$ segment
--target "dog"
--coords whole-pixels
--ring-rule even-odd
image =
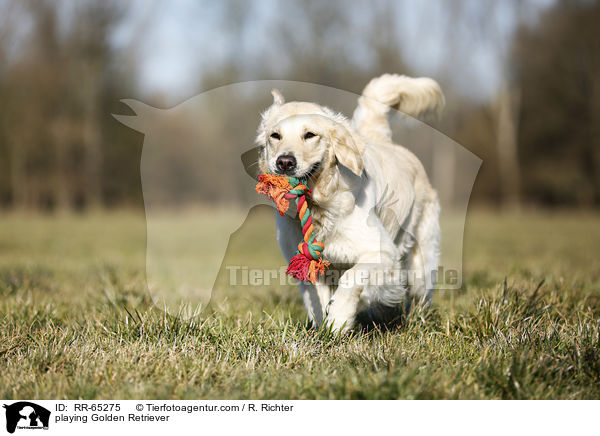
[[[351,120],[329,108],[310,102],[287,102],[278,90],[272,90],[273,103],[262,115],[256,138],[259,154],[258,164],[261,171],[307,179],[312,192],[310,199],[311,213],[317,240],[324,243],[323,257],[332,263],[330,269],[314,283],[300,281],[299,288],[311,322],[317,328],[324,323],[336,331],[346,332],[355,327],[365,316],[369,321],[386,323],[397,319],[410,308],[410,302],[416,299],[429,303],[432,298],[440,252],[439,200],[420,161],[409,150],[392,142],[392,132],[387,117],[391,107],[413,117],[428,112],[441,110],[445,99],[437,82],[428,78],[411,78],[403,75],[385,74],[370,81],[363,91]],[[302,235],[298,217],[276,215],[278,243],[285,258],[289,261],[294,255]]]

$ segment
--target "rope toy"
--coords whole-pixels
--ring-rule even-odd
[[[259,182],[256,187],[257,193],[265,195],[274,202],[280,215],[284,216],[289,207],[289,200],[295,199],[296,205],[302,228],[303,241],[299,243],[297,253],[290,261],[286,273],[299,280],[315,283],[318,276],[331,264],[320,256],[324,249],[324,244],[316,240],[313,231],[312,219],[306,196],[311,196],[311,191],[302,179],[268,173],[259,174]]]

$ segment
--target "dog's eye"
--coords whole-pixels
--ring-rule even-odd
[[[275,132],[270,135],[270,137],[273,139],[279,140],[281,139],[281,135],[279,133]]]
[[[314,133],[309,131],[310,132],[306,132],[304,136],[304,139],[307,140],[316,136],[318,136]]]

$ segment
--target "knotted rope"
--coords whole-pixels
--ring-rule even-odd
[[[280,215],[284,216],[289,207],[289,200],[295,199],[296,205],[302,228],[303,241],[299,243],[297,253],[290,261],[286,273],[297,279],[314,283],[319,275],[324,273],[325,268],[331,263],[323,259],[321,255],[324,249],[323,243],[316,240],[313,231],[312,219],[306,196],[311,196],[311,191],[302,179],[267,173],[259,174],[259,182],[256,187],[257,192],[265,195],[274,202]]]

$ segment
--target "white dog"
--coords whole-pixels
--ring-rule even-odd
[[[439,260],[440,231],[438,198],[419,160],[407,149],[392,143],[387,115],[391,106],[412,116],[443,107],[444,99],[438,84],[430,79],[386,74],[371,81],[364,90],[351,122],[345,117],[317,104],[306,102],[285,102],[279,91],[273,89],[274,103],[263,114],[256,141],[260,148],[259,166],[262,172],[270,172],[308,179],[313,194],[309,200],[317,239],[326,245],[322,256],[332,264],[329,271],[315,283],[301,282],[299,286],[310,320],[317,326],[324,322],[337,330],[346,331],[354,326],[359,315],[367,314],[370,319],[383,321],[382,316],[401,313],[404,305],[416,298],[430,302]],[[294,256],[298,242],[303,239],[298,218],[277,216],[278,238],[281,249],[287,260]],[[343,272],[338,280],[332,281],[335,271]]]

